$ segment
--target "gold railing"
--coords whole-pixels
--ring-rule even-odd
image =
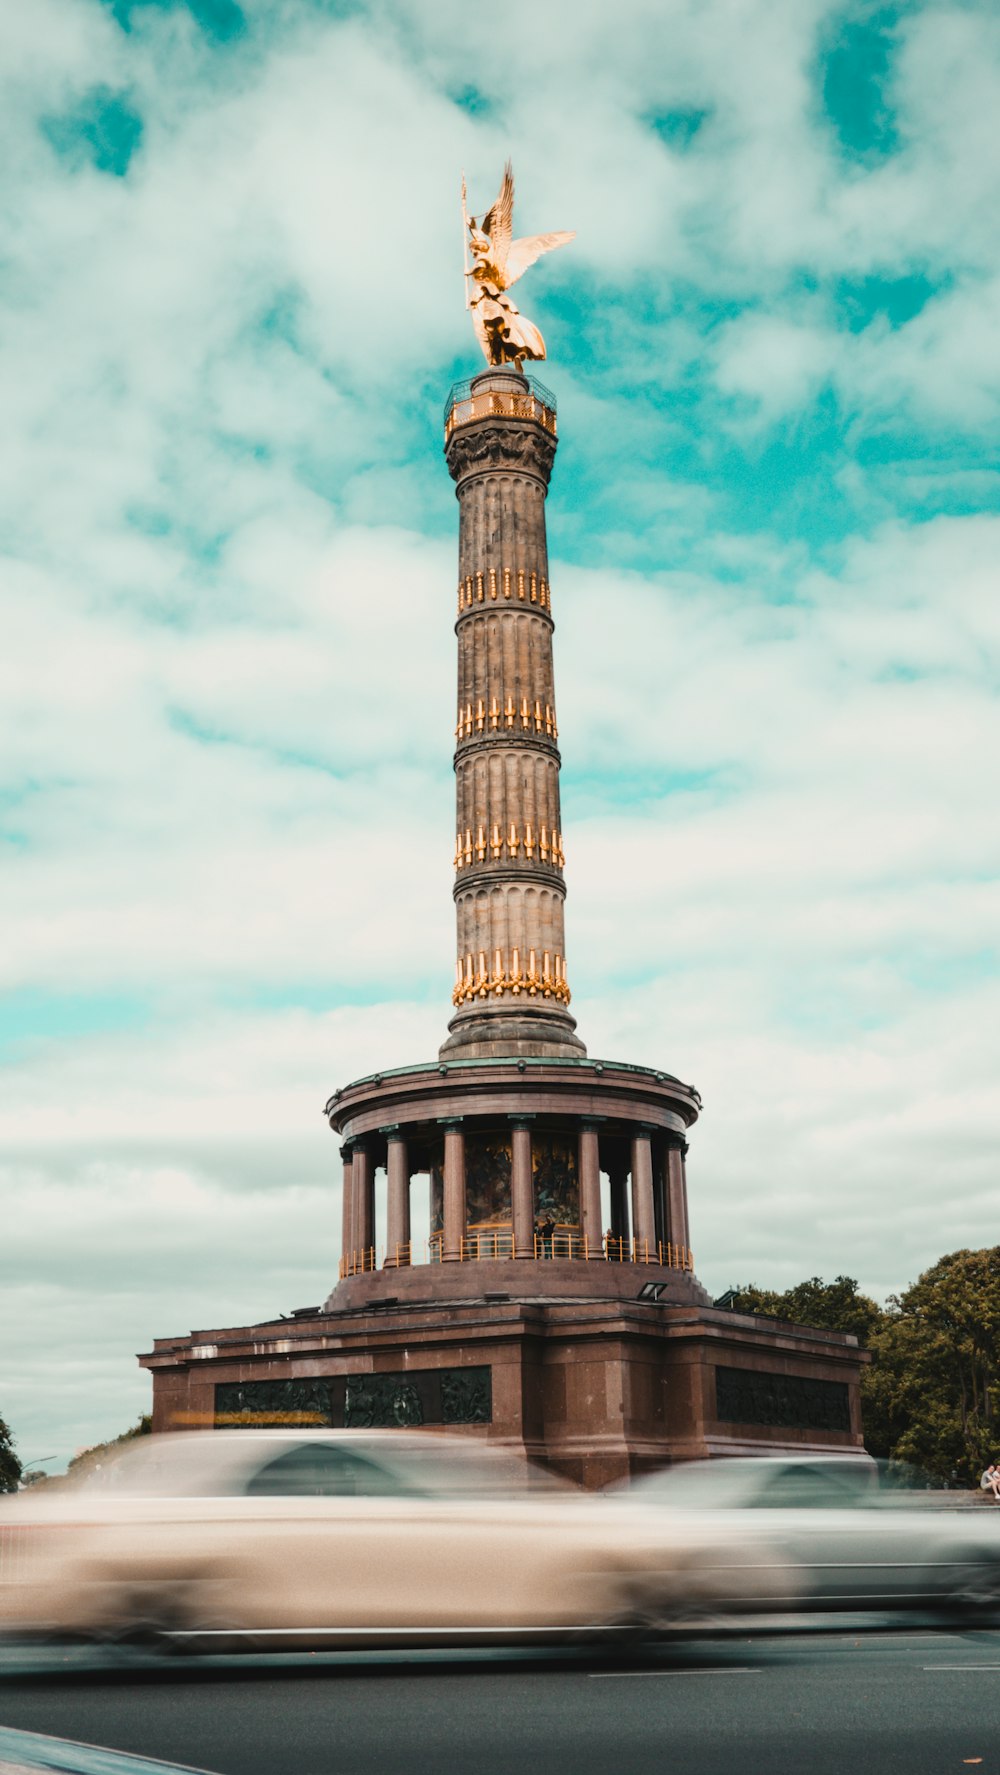
[[[391,1249],[387,1247],[383,1259],[383,1267],[391,1267],[398,1268],[411,1266],[413,1259],[413,1247],[410,1241],[398,1243]]]
[[[511,391],[484,391],[467,393],[453,402],[445,420],[445,439],[446,443],[455,427],[494,415],[535,420],[555,436],[556,430],[556,413],[532,392],[526,393]]]
[[[557,1225],[551,1230],[535,1230],[531,1250],[522,1256],[533,1261],[561,1260],[639,1264],[692,1272],[694,1267],[691,1248],[672,1242],[622,1239],[608,1235],[597,1242],[570,1225]],[[385,1268],[408,1267],[416,1263],[441,1264],[444,1260],[444,1235],[441,1231],[430,1234],[423,1258],[418,1258],[413,1243],[399,1244],[382,1254],[381,1266],[377,1264],[375,1246],[343,1255],[338,1272],[341,1279]],[[514,1259],[513,1228],[508,1224],[468,1229],[453,1260],[464,1262],[501,1261]]]
[[[363,1273],[375,1271],[377,1267],[375,1246],[344,1253],[340,1261],[339,1272],[341,1279]]]
[[[511,1226],[497,1226],[490,1228],[470,1228],[462,1243],[462,1261],[489,1261],[513,1258],[513,1232]]]

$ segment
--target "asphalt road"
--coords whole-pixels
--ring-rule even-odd
[[[509,1659],[340,1661],[311,1659],[293,1667],[265,1663],[190,1667],[4,1671],[0,1683],[0,1723],[179,1761],[226,1775],[476,1775],[643,1775],[659,1770],[695,1775],[926,1775],[1000,1775],[1000,1632],[867,1634],[838,1632],[830,1635],[764,1636],[693,1642],[664,1656],[652,1667],[628,1668]]]

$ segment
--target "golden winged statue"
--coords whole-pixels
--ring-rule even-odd
[[[521,314],[508,294],[511,287],[540,256],[573,240],[576,231],[551,232],[513,240],[514,181],[512,167],[508,159],[498,197],[480,221],[467,213],[465,177],[462,181],[462,208],[466,255],[466,296],[476,333],[488,364],[495,366],[513,362],[521,371],[524,359],[541,360],[546,357],[545,342],[539,330]]]

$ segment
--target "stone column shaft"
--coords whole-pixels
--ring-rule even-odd
[[[444,1133],[443,1220],[442,1261],[460,1261],[462,1254],[462,1247],[466,1234],[466,1192],[465,1139],[463,1129],[458,1125],[446,1125]]]
[[[459,501],[458,688],[455,761],[456,785],[455,889],[457,949],[452,1018],[442,1056],[486,1057],[495,1054],[583,1054],[570,1013],[564,935],[564,861],[544,502],[556,449],[556,412],[521,374],[504,367],[479,374],[465,391],[457,390],[446,424],[445,455]]]
[[[342,1257],[348,1259],[355,1248],[353,1214],[353,1160],[351,1147],[346,1144],[340,1148],[343,1165],[342,1206]]]
[[[602,1250],[603,1231],[600,1180],[599,1133],[596,1124],[584,1122],[580,1127],[578,1167],[582,1228],[587,1252],[590,1257],[600,1257]]]
[[[411,1236],[409,1159],[406,1137],[397,1131],[389,1131],[387,1139],[387,1237],[386,1266],[409,1265],[411,1258],[409,1248]],[[407,1248],[399,1253],[400,1246]]]
[[[531,1135],[530,1124],[526,1121],[514,1121],[512,1125],[512,1157],[511,1180],[514,1257],[529,1258],[534,1255],[534,1204]]]
[[[633,1240],[640,1247],[639,1255],[644,1255],[643,1249],[655,1255],[655,1226],[652,1169],[651,1139],[649,1130],[639,1130],[633,1134],[631,1144],[632,1214]]]
[[[374,1169],[371,1152],[365,1141],[358,1141],[353,1150],[353,1231],[355,1250],[367,1252],[374,1245]]]
[[[611,1222],[610,1229],[614,1237],[629,1242],[629,1217],[628,1213],[627,1174],[625,1167],[618,1160],[609,1167]]]
[[[669,1219],[667,1195],[666,1154],[661,1142],[657,1142],[654,1148],[653,1181],[654,1205],[654,1217],[657,1241],[665,1246],[669,1240]]]
[[[679,1147],[670,1147],[667,1154],[667,1194],[669,1225],[669,1239],[674,1246],[688,1248],[686,1189],[683,1154]]]

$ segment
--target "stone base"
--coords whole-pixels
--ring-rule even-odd
[[[711,1298],[693,1273],[653,1263],[609,1262],[598,1257],[589,1262],[558,1258],[543,1260],[502,1258],[494,1261],[422,1263],[411,1266],[387,1267],[340,1279],[323,1306],[324,1313],[336,1313],[384,1304],[442,1308],[469,1302],[488,1303],[510,1299],[524,1302],[580,1300],[605,1303],[635,1300],[644,1287],[656,1286],[661,1304],[711,1305]]]
[[[744,1453],[862,1451],[858,1377],[865,1357],[851,1337],[730,1313],[692,1301],[649,1304],[634,1298],[561,1298],[554,1292],[548,1298],[433,1301],[372,1300],[359,1309],[161,1339],[139,1361],[153,1373],[153,1431],[234,1423],[417,1424],[519,1450],[591,1489],[678,1460]],[[518,1263],[497,1264],[515,1284]],[[622,1284],[649,1279],[645,1266],[640,1277],[621,1275]]]
[[[541,1058],[564,1057],[585,1058],[587,1049],[575,1032],[575,1020],[566,1012],[504,1012],[497,1010],[460,1013],[449,1022],[449,1035],[439,1050],[441,1060],[488,1059],[511,1057]]]

